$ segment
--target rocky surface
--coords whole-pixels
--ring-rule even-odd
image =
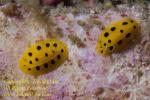
[[[149,30],[150,22],[150,17],[148,16],[150,9],[150,4],[147,4],[147,6],[136,4],[130,6],[126,4],[118,5],[117,8],[106,5],[104,8],[100,6],[95,6],[95,8],[82,8],[78,9],[75,7],[70,7],[66,9],[65,7],[52,8],[52,10],[46,7],[41,7],[38,11],[34,5],[32,10],[30,9],[28,4],[24,6],[20,3],[16,5],[16,9],[21,13],[18,15],[14,14],[13,16],[10,16],[0,9],[0,73],[0,77],[1,81],[0,88],[2,89],[1,94],[4,92],[16,93],[18,91],[4,91],[5,88],[13,87],[19,84],[5,84],[4,81],[15,80],[13,81],[22,80],[27,80],[31,81],[36,80],[45,80],[45,79],[49,81],[53,79],[59,81],[54,84],[45,84],[44,86],[48,88],[46,92],[51,94],[51,96],[35,97],[17,97],[1,96],[2,99],[12,98],[12,100],[15,99],[22,100],[26,99],[31,100],[35,99],[52,100],[119,100],[148,100],[150,97],[150,51],[150,28]],[[67,61],[56,70],[52,72],[42,76],[36,78],[31,76],[26,75],[20,71],[18,65],[18,61],[20,57],[23,52],[29,45],[45,38],[56,38],[61,40],[68,44],[69,52],[69,57]],[[132,17],[140,23],[141,27],[141,40],[123,52],[119,54],[114,54],[111,56],[106,58],[98,55],[95,50],[95,45],[97,41],[97,38],[102,30],[110,23],[118,20],[127,16]],[[19,93],[37,93],[40,91],[34,90],[30,90],[26,91],[24,90]],[[29,86],[33,87],[37,86],[34,84],[29,84]],[[22,85],[26,87],[26,84]]]

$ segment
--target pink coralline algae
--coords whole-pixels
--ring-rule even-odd
[[[0,71],[4,71],[6,69],[7,65],[7,61],[6,52],[5,54],[3,50],[0,50]]]
[[[145,34],[149,34],[147,28],[143,25],[148,26],[148,21],[144,20],[142,16],[144,12],[143,8],[137,5],[130,7],[126,5],[120,5],[117,9],[115,8],[112,9],[98,8],[104,5],[97,6],[93,6],[93,8],[87,9],[81,8],[77,6],[77,8],[72,7],[64,8],[60,4],[61,7],[49,9],[48,5],[49,6],[56,6],[65,0],[40,0],[43,5],[41,7],[42,10],[48,9],[49,16],[48,21],[52,19],[54,23],[51,26],[51,22],[46,29],[40,20],[44,17],[41,17],[36,12],[40,11],[40,9],[36,9],[34,13],[35,13],[36,17],[40,17],[36,19],[30,11],[23,10],[23,7],[17,8],[23,15],[23,20],[17,20],[18,18],[11,17],[7,16],[1,12],[0,22],[0,33],[2,32],[0,39],[0,46],[2,45],[0,52],[0,76],[3,82],[3,77],[8,76],[7,79],[10,80],[22,79],[37,80],[50,80],[54,79],[59,81],[58,83],[51,85],[47,84],[43,85],[49,89],[44,92],[51,94],[51,96],[43,97],[43,100],[108,100],[126,100],[130,99],[132,100],[142,98],[141,100],[149,100],[144,98],[149,95],[149,89],[148,85],[150,73],[149,56],[150,55],[149,48],[150,47],[149,38],[143,43],[137,43],[137,45],[127,49],[125,52],[114,54],[108,57],[104,57],[98,56],[95,50],[95,45],[97,41],[99,35],[105,28],[109,23],[117,21],[126,16],[131,17],[140,22],[142,30],[141,35],[147,37]],[[31,77],[24,74],[20,72],[17,66],[17,62],[25,48],[29,46],[33,43],[49,38],[47,34],[55,33],[55,29],[59,28],[64,36],[55,38],[61,39],[68,45],[69,53],[68,58],[64,64],[56,70],[52,72],[36,78]],[[92,7],[92,0],[84,0],[84,4],[90,4],[86,7]],[[79,10],[76,14],[72,13],[71,10]],[[86,46],[78,46],[82,41]],[[16,97],[16,99],[23,99],[23,97]],[[81,13],[82,9],[88,12]],[[25,97],[25,99],[30,99],[30,97]],[[41,96],[36,98],[41,99]],[[94,10],[97,9],[98,13]],[[72,35],[71,39],[68,38]],[[24,93],[27,91],[21,91]],[[4,97],[5,100],[8,97]],[[26,0],[20,0],[23,1],[28,1]],[[51,33],[51,28],[53,30]],[[75,40],[75,43],[72,41]]]
[[[40,0],[40,3],[43,5],[48,5],[55,6],[59,3],[60,3],[61,0]]]
[[[112,79],[110,83],[110,87],[115,88],[121,88],[126,85],[128,84],[128,80],[125,74],[121,73],[116,73],[116,74],[112,76]]]

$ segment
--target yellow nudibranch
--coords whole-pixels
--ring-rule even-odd
[[[63,42],[59,40],[51,39],[47,39],[45,40],[39,41],[36,43],[32,45],[26,50],[24,52],[22,56],[19,61],[19,66],[22,71],[27,74],[34,75],[32,76],[37,76],[45,74],[54,70],[60,66],[68,57],[68,50],[67,45]]]
[[[134,20],[130,18],[124,18],[116,22],[114,22],[107,26],[104,30],[100,35],[98,39],[98,41],[96,45],[96,50],[100,55],[105,56],[111,55],[111,54],[116,52],[116,53],[124,50],[127,45],[130,44],[131,41],[136,39],[139,36],[140,28],[139,24]]]

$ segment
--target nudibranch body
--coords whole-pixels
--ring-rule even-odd
[[[67,59],[68,55],[68,50],[67,45],[63,42],[59,40],[51,39],[47,39],[45,40],[39,41],[36,43],[32,45],[26,50],[24,52],[22,56],[19,61],[19,66],[22,71],[27,74],[33,75],[34,76],[38,76],[44,74],[45,74],[54,70],[57,68]]]
[[[130,18],[123,18],[123,19],[116,22],[114,22],[107,26],[105,29],[100,35],[98,39],[98,41],[96,45],[96,51],[101,55],[106,56],[110,55],[115,52],[119,52],[125,49],[128,44],[130,44],[131,41],[136,39],[139,35],[138,33],[140,32],[140,27],[138,23],[134,20]]]

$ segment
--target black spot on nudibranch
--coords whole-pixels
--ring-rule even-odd
[[[32,61],[29,61],[30,64],[32,64]]]
[[[104,34],[104,37],[108,37],[109,35],[108,31],[107,33],[106,31]]]
[[[40,66],[36,66],[36,70],[40,70]]]
[[[37,50],[41,50],[41,46],[37,46]]]
[[[111,40],[109,38],[108,43],[111,43]]]
[[[36,61],[38,61],[38,58],[35,58]]]
[[[134,29],[136,29],[136,26],[133,26]]]
[[[133,23],[133,20],[131,20],[131,23]]]
[[[127,25],[129,23],[127,22],[123,22],[122,25]]]
[[[104,46],[106,46],[106,43],[104,43]]]
[[[62,57],[59,55],[57,55],[57,59],[60,59]]]
[[[131,33],[129,33],[125,36],[126,38],[130,37]]]
[[[48,57],[48,53],[45,53],[45,56]]]
[[[48,63],[45,63],[44,66],[46,68],[48,68]]]
[[[27,54],[30,56],[32,56],[32,53],[30,52]]]
[[[123,33],[123,30],[120,30],[121,33]]]
[[[55,64],[55,60],[51,60],[51,64]]]
[[[57,44],[55,43],[52,45],[55,47],[57,47]]]
[[[122,40],[121,40],[117,42],[118,45],[122,44]]]
[[[100,52],[103,53],[103,50]]]
[[[48,43],[46,43],[46,47],[49,47],[51,45]]]
[[[32,68],[28,68],[29,72],[31,69]]]
[[[117,28],[113,27],[112,26],[111,31],[115,31],[115,29]]]
[[[62,50],[61,48],[61,52],[64,52],[63,48]]]
[[[109,49],[112,50],[113,50],[113,46],[110,46]]]

